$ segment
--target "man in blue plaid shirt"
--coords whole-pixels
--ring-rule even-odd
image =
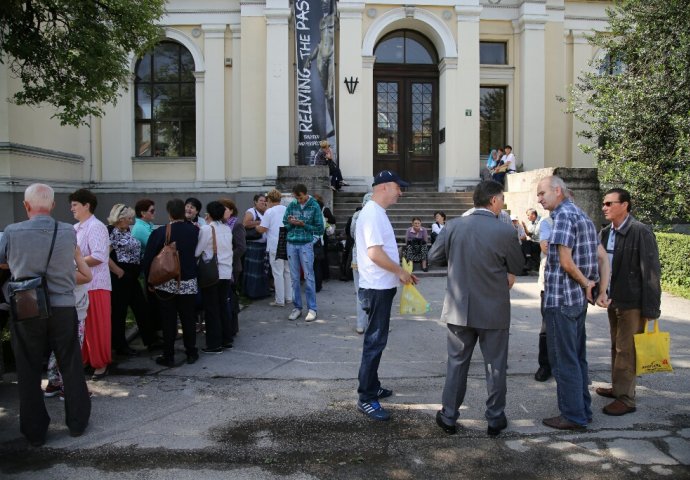
[[[548,353],[553,375],[556,380],[559,416],[544,419],[542,423],[553,428],[567,430],[585,429],[592,417],[586,351],[586,339],[585,322],[588,301],[594,302],[592,290],[599,280],[598,239],[594,225],[587,215],[568,198],[566,185],[560,177],[552,176],[541,180],[538,185],[538,200],[544,208],[550,211],[554,222],[549,243],[545,272],[544,315],[546,326]],[[604,289],[597,302],[603,304],[606,294]],[[608,271],[605,275],[608,281]]]

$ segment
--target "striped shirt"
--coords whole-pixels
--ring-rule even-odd
[[[571,201],[566,199],[552,211],[553,225],[547,254],[545,273],[545,308],[565,306],[582,306],[586,304],[585,291],[579,283],[567,274],[560,264],[558,249],[559,244],[572,249],[572,258],[575,264],[587,279],[597,282],[599,278],[597,258],[598,238],[594,225],[587,215]]]
[[[77,245],[79,246],[84,257],[90,256],[97,260],[101,261],[101,263],[91,268],[93,278],[87,287],[89,291],[96,290],[111,290],[111,281],[108,263],[110,248],[110,241],[108,232],[106,226],[92,214],[87,220],[74,225],[77,238]]]

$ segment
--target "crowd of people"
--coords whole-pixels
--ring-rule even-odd
[[[14,279],[45,275],[52,311],[48,318],[10,322],[20,393],[20,429],[32,445],[43,445],[49,421],[42,396],[57,396],[65,398],[66,420],[71,436],[83,434],[90,415],[90,394],[86,386],[84,364],[93,369],[93,381],[106,377],[113,355],[135,355],[124,334],[127,309],[132,308],[143,342],[149,351],[163,350],[155,361],[165,367],[177,367],[174,348],[180,321],[187,364],[198,362],[197,333],[205,334],[204,354],[220,354],[231,347],[238,328],[238,283],[248,295],[268,296],[266,273],[272,271],[275,299],[269,305],[279,308],[293,304],[287,319],[313,321],[317,318],[317,258],[335,218],[302,184],[295,185],[288,203],[277,189],[255,197],[254,204],[241,218],[233,200],[221,199],[207,203],[204,216],[199,199],[171,199],[165,205],[168,223],[155,227],[156,204],[150,199],[140,199],[133,208],[119,203],[111,208],[107,227],[94,216],[99,201],[91,191],[82,188],[68,196],[76,225],[54,221],[50,214],[55,206],[53,188],[35,183],[26,189],[24,204],[29,220],[8,226],[0,241],[0,266],[11,271]],[[587,301],[608,309],[612,347],[612,387],[596,389],[596,393],[614,400],[602,410],[606,415],[624,415],[635,411],[635,353],[632,337],[660,314],[659,256],[653,232],[630,215],[632,203],[629,192],[615,188],[605,193],[602,210],[609,223],[598,235],[591,220],[578,208],[564,182],[554,175],[538,182],[538,201],[551,215],[540,219],[532,209],[527,212],[528,223],[516,225],[504,211],[503,186],[494,180],[479,182],[473,194],[474,209],[447,222],[444,212],[436,212],[430,235],[416,216],[407,232],[405,255],[414,261],[448,266],[447,290],[442,317],[448,328],[448,363],[441,408],[435,421],[445,433],[453,434],[466,391],[467,374],[475,344],[479,342],[486,366],[488,395],[486,415],[488,435],[497,436],[506,426],[506,377],[510,320],[510,289],[528,259],[539,255],[542,319],[536,380],[556,379],[559,415],[542,420],[546,426],[566,430],[583,430],[592,419],[585,341]],[[394,393],[381,384],[377,371],[387,342],[392,302],[399,285],[418,283],[418,278],[401,267],[397,241],[385,209],[396,203],[407,183],[388,170],[374,176],[373,192],[366,194],[346,229],[353,240],[352,264],[357,302],[357,332],[363,335],[357,409],[374,420],[389,420],[390,414],[379,402]],[[155,258],[173,243],[179,256],[179,277],[152,285],[148,276]],[[217,262],[217,274],[214,282],[200,282],[200,263]],[[46,389],[40,389],[45,346],[52,350]],[[48,262],[35,252],[47,252],[53,235]],[[520,241],[536,243],[528,248],[521,248]]]

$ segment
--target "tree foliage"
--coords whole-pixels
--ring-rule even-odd
[[[160,39],[160,30],[154,23],[163,14],[164,0],[3,0],[0,9],[0,61],[7,62],[11,72],[21,80],[22,88],[10,99],[18,104],[34,106],[50,104],[58,109],[55,115],[63,125],[82,125],[88,115],[103,116],[103,104],[116,103],[120,90],[127,86],[129,77],[128,58],[132,53],[139,56]]]
[[[578,133],[589,140],[590,145],[581,145],[584,151],[595,155],[603,188],[616,186],[628,189],[632,193],[634,210],[637,217],[653,224],[690,221],[690,0],[621,0],[608,11],[610,32],[594,32],[589,42],[605,52],[592,62],[593,71],[582,75],[573,90],[572,112],[590,128]]]

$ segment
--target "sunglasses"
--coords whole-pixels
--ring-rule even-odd
[[[608,202],[603,202],[602,205],[606,207],[610,207],[614,204],[618,204],[623,202],[619,201],[606,201]]]

